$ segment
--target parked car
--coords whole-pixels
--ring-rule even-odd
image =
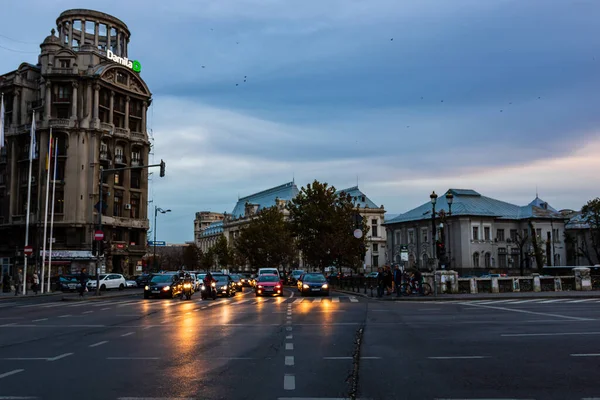
[[[99,282],[100,290],[104,291],[105,290],[116,289],[121,290],[125,289],[127,285],[124,276],[121,274],[100,274],[99,277]],[[97,281],[96,277],[91,277],[87,283],[87,287],[89,291],[96,290]]]

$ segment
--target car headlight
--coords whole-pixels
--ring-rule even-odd
[[[303,287],[305,289],[309,289],[309,285],[304,284]]]
[[[328,284],[323,284],[322,287],[322,289],[328,289]]]
[[[212,282],[211,285],[212,287],[216,287],[216,283],[214,282]]]
[[[165,286],[163,289],[163,291],[167,291],[171,289],[171,287],[169,286]]]
[[[202,291],[206,290],[206,286],[204,285],[202,285],[201,288]]]
[[[144,290],[150,290],[149,286],[147,284],[144,288]]]
[[[264,287],[262,285],[258,285],[258,288],[261,289]]]

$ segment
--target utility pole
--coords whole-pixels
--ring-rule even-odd
[[[437,265],[438,259],[437,261],[436,244],[436,224],[435,220],[436,214],[436,203],[438,195],[433,191],[430,197],[432,205],[432,239],[431,237],[432,245],[433,269],[434,296],[437,296],[437,278],[436,280]]]
[[[170,212],[171,212],[171,209],[163,210],[162,208],[158,207],[155,204],[154,208],[155,210],[154,215],[153,236],[154,234],[153,243],[153,266],[154,272],[157,272],[156,257],[156,245],[157,225],[157,216],[158,212],[162,213],[163,214]]]

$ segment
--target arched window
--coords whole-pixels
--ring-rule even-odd
[[[428,263],[429,257],[425,252],[422,256],[422,266],[423,268],[427,268],[428,267]]]
[[[473,254],[473,267],[475,268],[479,268],[479,254],[480,253],[476,252],[474,253]]]
[[[485,264],[485,268],[491,268],[491,253],[487,252],[486,252],[484,257]]]

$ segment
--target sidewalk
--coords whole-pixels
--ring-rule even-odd
[[[376,293],[374,290],[374,297],[370,297],[370,290],[367,290],[367,295],[364,294],[364,290],[359,293],[350,291],[335,289],[332,290],[340,293],[374,299],[380,301],[455,301],[484,300],[504,300],[524,298],[545,298],[549,299],[558,298],[596,298],[600,299],[600,291],[571,291],[549,292],[519,292],[497,293],[463,294],[440,294],[436,297],[432,295],[428,296],[411,295],[398,297],[394,294],[380,298],[376,298]]]

